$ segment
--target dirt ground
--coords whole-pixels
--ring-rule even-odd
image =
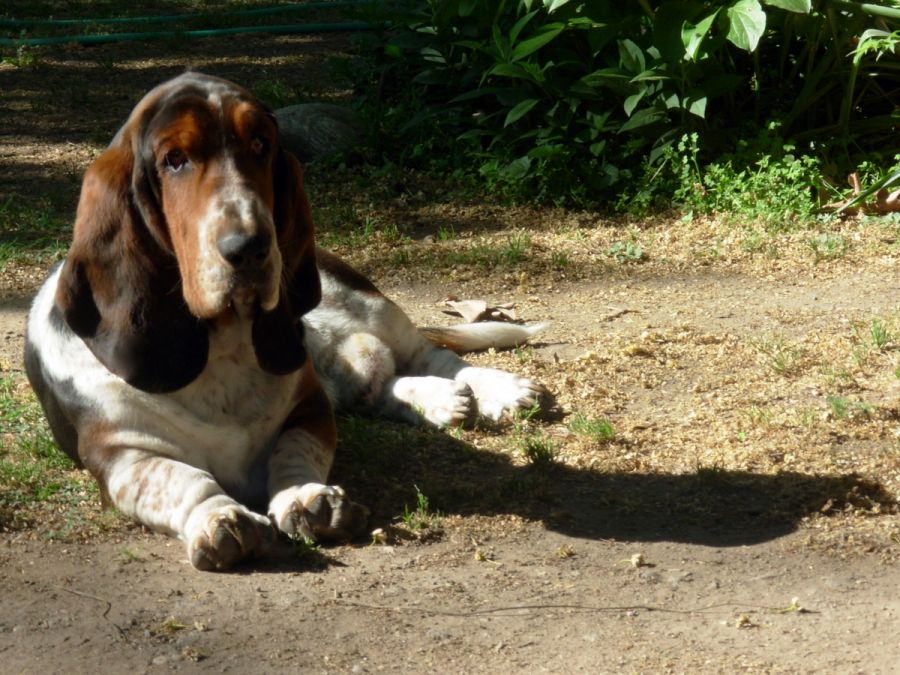
[[[33,518],[0,529],[0,670],[11,673],[120,672],[757,672],[900,673],[900,380],[897,355],[899,229],[895,222],[854,221],[834,226],[841,255],[813,255],[818,230],[772,235],[747,225],[673,219],[617,223],[597,215],[442,199],[439,191],[395,185],[360,191],[349,168],[341,181],[309,178],[323,238],[340,229],[341,214],[375,226],[365,239],[328,239],[422,324],[450,322],[439,302],[448,295],[516,303],[521,318],[553,322],[533,348],[473,356],[474,361],[524,373],[547,384],[558,408],[544,418],[446,434],[360,419],[343,420],[335,479],[373,509],[372,526],[384,533],[358,545],[299,550],[287,543],[271,558],[226,574],[198,573],[186,562],[182,544],[113,518],[101,526],[97,499],[73,508],[51,502]],[[347,47],[347,36],[269,37],[44,49],[28,68],[0,64],[0,196],[74,210],[80,174],[145,90],[188,65],[241,82],[280,81],[314,99],[346,99],[328,69]],[[9,262],[0,276],[0,365],[20,382],[25,311],[49,259]],[[530,463],[518,448],[523,437],[541,437],[555,448],[554,462]],[[411,527],[398,517],[421,490],[432,512],[423,527]],[[616,437],[603,439],[578,431],[577,417],[609,419]],[[876,319],[895,334],[877,346],[866,335]],[[88,524],[60,533],[54,524],[77,517]],[[642,255],[616,255],[628,240],[642,249]]]

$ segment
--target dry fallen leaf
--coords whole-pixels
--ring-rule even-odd
[[[518,322],[514,303],[503,303],[495,305],[490,305],[484,300],[459,300],[454,296],[449,296],[442,302],[450,308],[442,311],[448,314],[461,316],[467,323],[474,323],[480,321],[501,321]]]
[[[735,621],[735,627],[740,628],[753,628],[758,627],[758,624],[754,623],[750,617],[746,614],[741,614]]]

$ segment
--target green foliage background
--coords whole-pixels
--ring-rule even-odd
[[[384,35],[361,105],[376,125],[375,145],[390,162],[423,166],[477,178],[494,191],[514,199],[580,205],[616,204],[619,208],[639,210],[678,198],[692,206],[714,210],[719,202],[710,168],[723,179],[774,173],[772,179],[801,180],[808,202],[798,208],[813,210],[822,174],[836,178],[865,160],[888,171],[896,151],[900,77],[900,1],[890,0],[880,6],[833,0],[636,1],[580,0],[431,0],[390,12],[391,30]]]

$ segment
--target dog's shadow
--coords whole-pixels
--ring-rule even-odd
[[[551,461],[535,464],[512,460],[517,451],[511,431],[502,432],[509,438],[508,451],[483,451],[444,432],[416,429],[383,421],[350,417],[339,420],[339,446],[332,479],[372,510],[371,527],[386,527],[422,509],[424,496],[431,514],[487,515],[512,514],[544,523],[548,529],[583,538],[640,541],[671,541],[717,546],[736,546],[764,542],[792,532],[806,516],[828,510],[836,512],[847,506],[892,508],[896,503],[881,486],[854,475],[821,476],[792,472],[766,474],[718,469],[701,469],[689,474],[641,473],[609,473],[573,467]],[[597,452],[621,452],[614,446],[598,446]]]

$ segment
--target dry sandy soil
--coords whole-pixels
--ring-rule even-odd
[[[556,409],[541,418],[445,434],[363,419],[343,420],[335,479],[373,509],[372,526],[385,532],[368,543],[311,550],[286,543],[275,557],[226,574],[197,573],[187,564],[181,544],[102,513],[95,496],[74,506],[52,499],[0,520],[0,670],[11,673],[92,672],[765,672],[900,673],[900,515],[900,391],[898,375],[898,226],[893,222],[856,221],[830,226],[841,251],[817,260],[809,243],[819,231],[770,234],[745,224],[669,219],[633,223],[611,222],[597,214],[501,207],[479,201],[446,200],[438,190],[391,183],[360,187],[352,169],[326,181],[311,170],[311,191],[322,234],[422,323],[448,322],[439,302],[447,295],[516,303],[519,317],[553,322],[533,348],[472,358],[541,379],[556,396]],[[147,88],[188,65],[246,83],[278,80],[318,98],[338,98],[327,63],[348,44],[342,35],[47,49],[31,67],[0,66],[0,196],[73,211],[80,173]],[[0,277],[0,364],[25,395],[20,356],[26,306],[50,261],[26,259],[8,264]],[[528,439],[540,439],[556,453],[553,462],[530,463],[519,448]],[[616,437],[603,439],[572,423],[580,417],[609,419]],[[615,243],[631,241],[645,252],[639,262],[609,254]],[[416,507],[416,489],[429,498],[428,517],[398,518]],[[877,346],[869,337],[874,319],[892,335]],[[10,452],[16,438],[4,428],[2,453]]]

